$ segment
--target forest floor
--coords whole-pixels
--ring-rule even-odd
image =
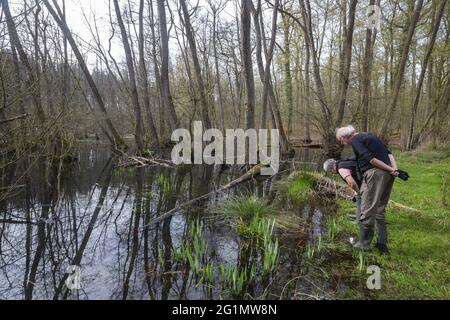
[[[450,299],[450,193],[449,189],[450,171],[450,147],[413,152],[396,152],[398,167],[409,172],[410,178],[407,182],[396,179],[391,196],[392,203],[387,207],[387,215],[390,255],[382,255],[375,249],[367,253],[353,253],[349,241],[350,237],[358,238],[358,227],[347,218],[348,214],[354,213],[354,204],[347,200],[339,200],[335,220],[339,222],[337,236],[328,241],[328,250],[335,257],[347,257],[347,259],[333,259],[327,263],[332,277],[342,279],[347,284],[345,290],[338,290],[334,298],[344,299]],[[365,283],[369,275],[366,268],[370,265],[379,266],[381,273],[381,290],[368,290]]]

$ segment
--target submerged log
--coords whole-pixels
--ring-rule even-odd
[[[176,213],[183,208],[191,205],[199,201],[207,198],[211,196],[236,186],[260,174],[262,168],[269,166],[261,163],[254,166],[250,169],[244,174],[238,178],[219,188],[183,203],[170,210],[151,220],[146,224],[141,227],[143,229],[150,226],[171,216]]]
[[[292,180],[301,175],[311,177],[315,181],[316,185],[316,190],[320,193],[325,196],[333,196],[348,199],[352,199],[354,192],[348,186],[343,183],[324,176],[320,173],[307,171],[295,171],[287,178]],[[394,201],[389,199],[388,205],[394,208],[415,213],[420,213],[421,211],[416,209]]]

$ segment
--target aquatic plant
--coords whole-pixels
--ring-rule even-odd
[[[340,225],[337,219],[333,217],[329,217],[327,221],[328,235],[328,240],[334,240],[336,236],[340,231]]]
[[[266,216],[275,213],[276,211],[273,205],[269,204],[266,200],[256,197],[252,196],[242,196],[238,197],[233,197],[226,200],[224,202],[221,206],[221,211],[229,215],[236,215],[240,218],[245,222],[250,222],[251,218]]]
[[[170,192],[170,185],[171,187],[170,179],[165,177],[163,174],[160,174],[157,179],[157,182],[160,189],[162,190],[163,194],[169,194]]]
[[[278,239],[274,241],[276,242],[268,241],[264,248],[263,265],[263,275],[266,275],[270,273],[275,271],[277,266],[279,254],[279,250]]]
[[[233,294],[237,295],[241,294],[246,287],[250,284],[253,283],[256,277],[256,265],[254,264],[249,268],[246,267],[240,268],[236,265],[233,267],[227,264],[226,265],[222,264],[220,267],[220,281],[223,289],[229,289]]]
[[[207,246],[206,242],[203,238],[201,225],[199,219],[197,219],[191,223],[189,227],[189,232],[187,236],[178,247],[173,244],[173,257],[176,262],[183,264],[187,264],[195,275],[200,275],[202,270],[201,265],[206,260]]]

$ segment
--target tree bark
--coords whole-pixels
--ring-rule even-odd
[[[288,117],[287,136],[290,137],[292,133],[293,108],[293,96],[292,87],[291,64],[290,35],[289,29],[290,29],[289,17],[283,14],[283,24],[284,46],[284,61],[283,61],[285,76],[284,86],[285,92],[285,97],[287,105],[288,111]]]
[[[170,91],[168,68],[169,59],[168,36],[166,17],[165,8],[165,0],[157,0],[158,7],[159,25],[160,38],[161,46],[161,84],[163,96],[162,97],[163,104],[168,113],[169,125],[171,131],[177,128],[178,122]]]
[[[437,17],[433,28],[431,37],[429,38],[429,42],[427,46],[426,53],[424,59],[422,63],[421,71],[416,89],[416,93],[412,108],[411,118],[408,135],[408,139],[407,148],[410,150],[414,148],[413,139],[415,121],[423,83],[425,76],[425,74],[428,64],[434,45],[439,28],[440,23],[444,12],[447,1],[441,1]]]
[[[350,5],[348,21],[348,25],[345,29],[345,40],[343,48],[343,52],[342,57],[343,65],[341,81],[340,85],[339,102],[337,115],[335,123],[335,127],[340,127],[343,121],[346,102],[347,94],[349,83],[349,78],[351,62],[352,54],[353,33],[354,29],[357,0],[352,0]]]
[[[31,94],[32,102],[36,110],[39,120],[43,123],[46,119],[45,113],[42,107],[41,101],[38,93],[39,91],[37,87],[38,83],[30,63],[18,36],[15,24],[10,11],[8,0],[2,0],[3,9],[5,16],[6,22],[11,44],[15,47],[18,53],[20,60],[24,66],[27,76],[25,82]]]
[[[142,127],[141,109],[140,107],[138,94],[132,53],[128,39],[128,37],[122,17],[119,5],[117,0],[113,0],[114,5],[117,19],[118,23],[121,33],[122,42],[124,49],[129,78],[131,92],[131,98],[134,111],[135,119],[135,141],[137,148],[137,153],[141,155],[143,150]]]
[[[90,87],[94,97],[106,123],[114,139],[113,144],[115,144],[119,147],[125,147],[125,144],[117,131],[111,121],[107,114],[104,102],[99,92],[95,82],[92,77],[87,66],[83,57],[66,23],[60,18],[62,15],[61,11],[57,3],[53,2],[58,13],[54,9],[47,0],[43,0],[43,2],[54,19],[66,37],[74,53],[81,68]]]
[[[423,0],[417,0],[413,15],[408,27],[408,31],[403,44],[403,49],[402,56],[400,61],[398,70],[396,74],[395,79],[393,90],[391,93],[391,98],[387,109],[387,113],[381,129],[380,136],[381,140],[387,141],[388,128],[394,114],[396,108],[402,82],[408,58],[409,51],[413,35],[414,35],[415,29],[419,19],[423,4]]]
[[[153,145],[158,145],[159,141],[158,136],[153,117],[152,112],[150,108],[150,101],[149,92],[148,77],[147,70],[145,62],[144,45],[145,40],[144,35],[144,0],[140,0],[139,13],[139,37],[138,41],[139,51],[139,67],[140,83],[141,91],[143,95],[143,102],[147,110],[148,118],[148,124],[150,132],[150,140]]]
[[[251,52],[251,41],[250,37],[251,27],[251,0],[241,0],[241,32],[242,54],[242,68],[244,73],[246,89],[246,129],[255,128],[254,110],[255,108],[255,92],[253,70],[253,66]]]
[[[204,83],[201,71],[201,69],[197,54],[196,44],[193,32],[189,14],[186,4],[185,0],[180,0],[180,4],[183,12],[184,22],[186,33],[193,62],[195,75],[200,96],[200,101],[202,110],[203,126],[206,128],[211,128],[211,122],[209,114],[209,110]]]
[[[362,130],[366,133],[369,129],[368,121],[369,117],[369,99],[371,80],[372,67],[373,57],[373,41],[377,33],[376,29],[372,34],[372,28],[367,28],[366,33],[365,43],[365,47],[362,71]],[[376,0],[370,0],[370,5],[374,5]]]

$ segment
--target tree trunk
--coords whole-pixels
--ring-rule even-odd
[[[311,85],[310,80],[310,51],[309,42],[305,40],[305,94],[304,121],[305,130],[304,133],[304,143],[311,143],[310,131],[309,120],[309,111],[311,110],[311,106],[310,85]]]
[[[163,96],[162,97],[163,104],[168,113],[169,125],[171,131],[177,128],[178,122],[170,91],[169,80],[168,67],[169,59],[168,36],[166,17],[165,8],[164,4],[165,0],[157,0],[158,8],[160,38],[161,44],[161,84]]]
[[[134,67],[133,58],[129,42],[127,33],[122,18],[118,2],[118,0],[113,0],[114,5],[117,19],[118,23],[121,33],[122,43],[124,48],[126,61],[127,65],[130,84],[131,94],[131,98],[134,111],[135,119],[135,141],[137,148],[137,153],[141,155],[143,150],[142,127],[141,108],[140,108]]]
[[[138,41],[139,49],[139,67],[140,83],[141,91],[143,95],[143,102],[147,110],[148,118],[148,122],[150,133],[150,140],[153,145],[158,145],[159,141],[157,131],[155,126],[153,117],[152,112],[150,109],[150,101],[149,92],[148,77],[147,70],[145,62],[144,45],[145,40],[144,35],[144,0],[140,0],[139,13],[139,37]]]
[[[387,141],[388,128],[394,114],[396,108],[401,86],[408,57],[410,47],[413,35],[414,35],[415,29],[419,19],[423,4],[423,0],[418,0],[415,7],[414,11],[413,16],[409,24],[408,32],[404,40],[402,56],[399,65],[398,70],[396,74],[395,79],[393,90],[391,93],[391,98],[387,109],[387,113],[381,129],[380,136],[382,140]]]
[[[424,79],[427,67],[434,45],[439,28],[440,22],[442,18],[445,8],[447,1],[442,1],[439,9],[437,18],[433,27],[431,38],[429,38],[429,42],[427,46],[426,53],[424,59],[422,63],[420,77],[417,85],[415,98],[413,103],[412,110],[411,118],[408,135],[408,139],[407,148],[410,150],[414,148],[413,139],[415,120],[416,116]]]
[[[191,55],[193,62],[195,75],[200,96],[200,100],[202,111],[203,125],[206,129],[211,127],[211,122],[209,114],[209,110],[207,101],[205,88],[202,75],[201,70],[200,64],[198,59],[196,45],[190,20],[189,12],[188,12],[185,0],[180,0],[180,4],[183,12],[186,34],[189,44]]]
[[[367,28],[366,33],[365,43],[365,47],[362,71],[362,131],[366,132],[369,131],[368,119],[369,107],[369,99],[371,80],[372,67],[373,57],[373,49],[372,28]],[[370,5],[374,5],[376,0],[370,0]],[[377,31],[375,29],[373,36],[375,39]]]
[[[213,8],[213,42],[214,60],[215,64],[216,82],[218,93],[219,104],[221,121],[221,128],[224,133],[225,127],[223,98],[221,85],[220,80],[219,65],[217,49],[216,40],[219,41],[218,39],[217,32],[217,14],[218,12],[216,8]]]
[[[253,70],[252,58],[251,51],[251,39],[250,35],[251,31],[251,0],[241,0],[241,27],[242,59],[242,67],[244,74],[245,78],[246,92],[246,129],[255,128],[255,116],[254,112],[255,104],[255,92]]]
[[[341,82],[339,86],[340,90],[339,95],[339,100],[338,111],[335,123],[335,127],[340,127],[343,121],[346,102],[347,93],[349,84],[349,78],[351,62],[352,52],[353,35],[355,19],[356,6],[358,1],[356,0],[352,0],[350,5],[348,21],[348,25],[345,29],[345,40],[343,48],[342,61],[343,61]]]
[[[30,64],[26,53],[22,45],[18,36],[15,24],[10,11],[9,6],[8,0],[2,0],[3,9],[5,16],[8,31],[11,45],[15,47],[18,53],[20,60],[24,66],[26,71],[27,75],[25,82],[28,89],[31,94],[31,98],[39,119],[42,123],[45,122],[46,118],[37,89],[34,87],[37,85],[36,78],[34,74],[33,70]]]
[[[275,0],[272,18],[272,29],[270,42],[268,50],[266,53],[266,62],[264,70],[263,90],[261,119],[260,128],[263,129],[267,127],[267,112],[269,84],[271,79],[270,72],[270,68],[273,56],[275,41],[277,22],[277,18],[278,14],[277,10],[279,2],[279,0]]]
[[[104,102],[92,77],[87,66],[83,57],[66,23],[61,20],[62,13],[57,3],[53,2],[58,13],[56,12],[47,0],[43,0],[43,2],[54,19],[66,37],[73,51],[89,85],[99,108],[103,115],[103,117],[114,139],[113,143],[120,147],[126,147],[122,139],[117,131],[113,125],[109,117],[108,117]]]
[[[291,55],[289,33],[290,25],[288,16],[284,15],[283,16],[284,52],[284,62],[283,60],[285,75],[285,79],[284,83],[285,95],[288,111],[288,122],[287,135],[289,138],[292,134],[293,107],[292,77],[291,74]]]

